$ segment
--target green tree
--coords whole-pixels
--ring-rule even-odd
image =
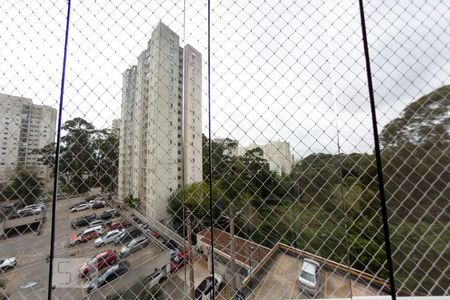
[[[96,162],[95,162],[93,140],[95,130],[94,126],[90,123],[81,118],[75,118],[65,122],[62,128],[66,133],[61,139],[63,147],[61,152],[60,163],[61,161],[60,172],[68,175],[71,188],[78,193],[83,193],[88,191],[90,187],[87,183],[87,177],[94,171]]]
[[[171,220],[172,224],[178,231],[182,230],[184,219],[185,209],[189,209],[193,215],[195,224],[194,229],[198,231],[208,225],[209,225],[210,213],[210,195],[209,184],[207,181],[202,183],[194,183],[186,186],[176,191],[169,199],[168,212],[172,217]],[[213,182],[212,196],[213,198],[213,219],[216,220],[225,213],[224,211],[228,205],[228,201],[222,190],[220,188],[217,182]]]
[[[119,144],[119,138],[108,129],[97,130],[92,124],[81,118],[75,118],[64,123],[63,127],[64,135],[61,139],[59,176],[65,192],[71,192],[82,193],[87,191],[92,187],[101,187],[103,191],[113,192],[117,190],[118,178]],[[41,155],[40,159],[41,163],[53,168],[55,160],[55,144],[53,142],[36,152]]]
[[[101,187],[103,191],[113,192],[116,191],[118,182],[119,145],[119,138],[108,129],[94,131],[93,144],[95,164],[94,170],[95,186]]]
[[[38,200],[43,194],[43,180],[38,175],[36,170],[28,168],[19,168],[16,175],[12,179],[11,183],[4,188],[1,193],[2,199],[7,200],[14,200],[18,199],[22,201],[22,204],[32,204]]]

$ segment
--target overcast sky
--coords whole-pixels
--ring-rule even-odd
[[[372,148],[372,137],[359,13],[357,1],[254,0],[247,4],[243,1],[212,1],[211,56],[212,61],[211,90],[213,123],[212,130],[215,137],[233,137],[245,145],[273,140],[285,140],[290,142],[296,156],[300,157],[312,152],[337,152],[338,142],[342,152],[370,152]],[[145,47],[153,29],[160,19],[180,36],[182,45],[189,42],[203,54],[203,81],[204,133],[207,133],[207,18],[206,1],[180,1],[129,1],[89,0],[85,1],[73,1],[71,20],[65,95],[64,120],[80,116],[100,127],[109,127],[114,119],[120,117],[122,72],[137,61],[137,57]],[[372,1],[366,1],[366,15],[380,129],[387,122],[398,115],[407,103],[450,81],[450,14],[447,1]],[[35,103],[57,107],[59,98],[66,8],[66,1],[27,1],[3,0],[0,9],[0,92],[32,98]]]

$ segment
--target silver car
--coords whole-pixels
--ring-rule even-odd
[[[167,274],[164,268],[160,269],[162,270],[155,269],[155,270],[148,278],[147,288],[150,290],[157,285],[163,283],[167,278]]]
[[[105,245],[114,241],[115,238],[121,234],[124,230],[122,229],[117,229],[115,230],[114,230],[107,232],[100,237],[95,240],[94,243],[95,247],[99,247],[103,245]]]
[[[3,271],[4,272],[7,270],[15,267],[17,262],[15,257],[9,257],[11,258],[4,259],[0,259],[0,275]]]
[[[319,271],[320,267],[319,263],[313,260],[309,259],[304,259],[299,273],[298,280],[299,285],[300,289],[311,295],[316,295],[319,291]]]
[[[120,251],[120,255],[121,257],[125,257],[144,248],[148,246],[150,242],[149,241],[146,236],[141,235],[141,236],[135,238],[130,241],[124,246],[122,248]]]

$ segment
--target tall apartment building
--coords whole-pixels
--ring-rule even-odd
[[[112,122],[112,127],[111,129],[112,133],[118,137],[120,136],[120,129],[121,119],[114,119]]]
[[[16,167],[22,165],[29,166],[33,166],[37,168],[41,176],[46,177],[49,171],[47,167],[40,164],[39,160],[39,156],[35,151],[41,149],[49,143],[54,142],[56,123],[56,109],[45,105],[37,105],[33,104],[31,99],[4,94],[0,94],[0,141],[1,145],[0,158],[0,183],[4,184],[14,175]]]
[[[240,150],[239,143],[237,140],[226,138],[216,138],[212,140],[223,147],[223,154],[225,155],[237,157],[238,156],[242,154],[238,151]]]
[[[182,185],[184,174],[186,184],[202,181],[201,86],[201,54],[190,45],[186,45],[183,49],[179,44],[179,36],[162,23],[159,23],[153,32],[146,48],[139,56],[137,65],[131,67],[123,73],[122,106],[120,131],[119,182],[119,200],[130,196],[140,198],[142,211],[148,216],[160,220],[166,220],[168,216],[167,210],[168,198]]]
[[[267,160],[270,170],[276,172],[280,175],[286,175],[291,173],[294,162],[294,158],[290,151],[290,145],[288,142],[278,141],[274,141],[264,145],[259,145],[253,144],[246,147],[240,147],[239,152],[238,150],[239,155],[243,155],[247,151],[258,147],[263,150],[263,158]]]

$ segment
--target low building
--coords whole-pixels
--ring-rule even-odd
[[[238,268],[239,290],[246,299],[261,299],[269,296],[273,299],[301,299],[309,297],[298,283],[297,279],[304,259],[312,259],[320,265],[320,278],[318,298],[345,298],[353,296],[376,296],[389,295],[389,285],[387,281],[378,277],[331,260],[287,245],[279,242],[271,249],[243,238],[236,237],[235,258]],[[227,232],[214,227],[213,231],[214,241],[214,250],[215,272],[225,275],[225,280],[229,282],[233,276],[230,267],[230,254],[231,235]],[[211,260],[210,250],[211,246],[211,232],[209,228],[197,233],[197,249],[206,259]],[[400,291],[402,295],[406,295],[404,292]]]
[[[238,270],[238,276],[239,282],[240,284],[265,257],[269,253],[270,249],[254,242],[235,236],[235,259]],[[226,280],[231,279],[232,275],[230,272],[230,254],[231,237],[229,233],[220,229],[214,228],[213,232],[214,240],[214,257],[215,267],[220,274],[225,274]],[[209,254],[211,246],[211,232],[209,228],[197,233],[197,247],[200,253],[203,254],[205,259],[210,261],[211,258]]]

